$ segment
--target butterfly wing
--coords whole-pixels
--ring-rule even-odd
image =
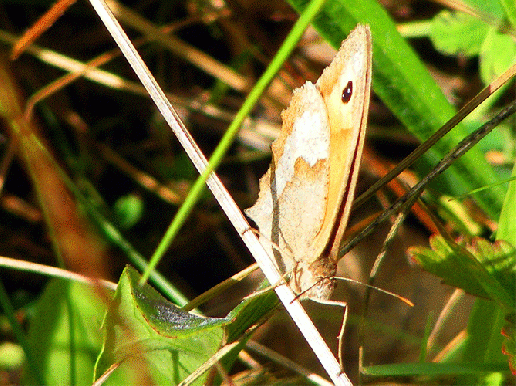
[[[354,195],[363,147],[369,108],[372,52],[370,31],[368,26],[359,25],[350,34],[344,42],[332,62],[324,71],[317,83],[327,109],[330,130],[329,191],[325,214],[321,229],[314,242],[320,247],[325,246],[325,251],[321,254],[336,262],[339,260],[338,251],[348,220]]]
[[[312,242],[320,230],[325,211],[325,203],[328,195],[329,151],[330,143],[328,121],[322,97],[314,84],[308,82],[295,91],[289,107],[282,113],[283,125],[281,135],[272,145],[273,157],[270,168],[261,179],[259,198],[253,207],[249,208],[246,212],[257,224],[260,232],[266,239],[263,244],[275,255],[277,264],[282,273],[289,273],[295,270],[299,262],[313,259],[314,250]]]

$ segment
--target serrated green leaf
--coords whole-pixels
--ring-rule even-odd
[[[502,287],[506,289],[508,293],[516,293],[516,284],[515,280],[516,268],[516,249],[510,243],[500,240],[494,242],[490,242],[484,239],[479,238],[475,238],[472,243],[468,246],[468,250],[496,280],[500,283]]]
[[[436,49],[447,55],[454,55],[475,56],[479,54],[486,35],[490,26],[483,21],[470,15],[459,12],[451,12],[446,10],[441,12],[432,19],[430,33],[429,37]]]
[[[440,277],[449,284],[457,287],[477,296],[494,300],[509,312],[515,303],[516,297],[514,277],[516,270],[516,249],[507,242],[499,241],[492,243],[476,237],[473,242],[463,247],[449,243],[440,236],[435,236],[430,239],[431,249],[422,247],[411,248],[408,253],[412,259],[422,265],[424,269]]]
[[[462,289],[469,293],[482,297],[488,297],[487,293],[479,283],[471,277],[468,267],[471,263],[467,257],[465,261],[460,257],[458,258],[453,249],[441,236],[434,236],[430,238],[430,248],[422,247],[413,247],[408,250],[408,255],[411,260],[416,262],[426,270],[441,278],[448,284]]]

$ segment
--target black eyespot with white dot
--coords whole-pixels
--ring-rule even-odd
[[[353,82],[349,80],[345,88],[343,89],[342,94],[342,99],[343,103],[348,103],[350,100],[352,96],[353,92]]]

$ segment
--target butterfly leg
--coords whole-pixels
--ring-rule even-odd
[[[311,298],[309,299],[318,303],[333,306],[339,306],[344,308],[343,320],[341,326],[338,337],[339,342],[338,347],[338,355],[340,367],[343,373],[343,353],[344,339],[345,327],[347,322],[348,312],[348,307],[346,302],[342,301],[329,300],[317,298]]]

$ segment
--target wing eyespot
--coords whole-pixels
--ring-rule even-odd
[[[346,87],[343,89],[341,98],[343,103],[345,103],[345,104],[349,102],[352,96],[353,92],[353,83],[352,81],[348,81]]]

